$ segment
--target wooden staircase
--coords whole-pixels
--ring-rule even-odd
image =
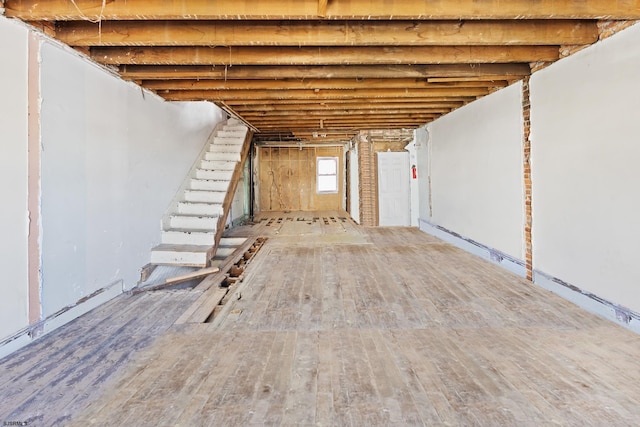
[[[161,244],[152,248],[150,264],[193,266],[203,267],[208,265],[215,254],[223,232],[226,220],[250,145],[252,135],[244,124],[236,119],[230,118],[225,122],[218,124],[212,133],[206,146],[165,215],[162,222]]]

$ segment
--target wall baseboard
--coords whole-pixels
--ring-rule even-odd
[[[443,227],[431,223],[421,218],[419,220],[419,229],[424,232],[440,239],[457,247],[498,265],[521,277],[526,277],[525,262],[497,250],[488,247],[471,239],[466,238]]]
[[[572,303],[577,305],[585,310],[618,324],[640,335],[640,314],[586,291],[555,277],[534,269],[533,274],[533,282],[537,285],[548,290]]]
[[[533,271],[533,283],[592,313],[618,324],[640,335],[640,314],[623,307],[583,290],[578,287],[563,281],[538,270]],[[475,255],[492,262],[522,277],[526,277],[526,271],[524,261],[516,259],[458,234],[447,229],[431,223],[423,219],[419,219],[419,226],[420,230]]]
[[[123,280],[118,280],[81,299],[77,302],[60,310],[47,318],[32,324],[0,342],[0,359],[5,357],[65,324],[66,324],[123,293]]]

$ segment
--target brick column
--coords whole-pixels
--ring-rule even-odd
[[[373,144],[366,133],[361,133],[357,136],[358,148],[359,184],[360,195],[359,199],[360,213],[360,224],[364,226],[375,226],[378,224],[377,215],[377,171],[376,158]]]

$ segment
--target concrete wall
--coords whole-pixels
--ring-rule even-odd
[[[437,120],[428,126],[430,151],[431,210],[432,214],[431,223],[440,226],[518,259],[523,259],[522,131],[523,127],[521,108],[521,82],[483,98]]]
[[[0,340],[23,328],[28,325],[28,223],[29,219],[27,198],[28,178],[28,106],[27,102],[28,84],[27,70],[28,64],[28,32],[25,27],[0,16],[0,115],[0,198],[2,205],[0,213],[0,269],[2,276],[0,283]]]
[[[137,282],[140,267],[148,262],[151,247],[159,242],[161,217],[201,149],[216,122],[223,118],[218,107],[205,103],[166,103],[159,98],[113,76],[76,54],[51,42],[45,42],[42,47],[42,130],[43,308],[45,317],[95,291],[111,285],[129,287]]]
[[[640,222],[637,215],[640,210],[640,166],[640,142],[638,136],[638,121],[640,117],[640,25],[636,25],[534,74],[531,79],[532,170],[533,192],[533,268],[640,313],[640,284],[637,266],[640,255]]]

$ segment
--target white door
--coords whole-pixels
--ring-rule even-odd
[[[378,154],[378,185],[379,207],[379,226],[410,226],[410,179],[409,152],[382,152]]]

